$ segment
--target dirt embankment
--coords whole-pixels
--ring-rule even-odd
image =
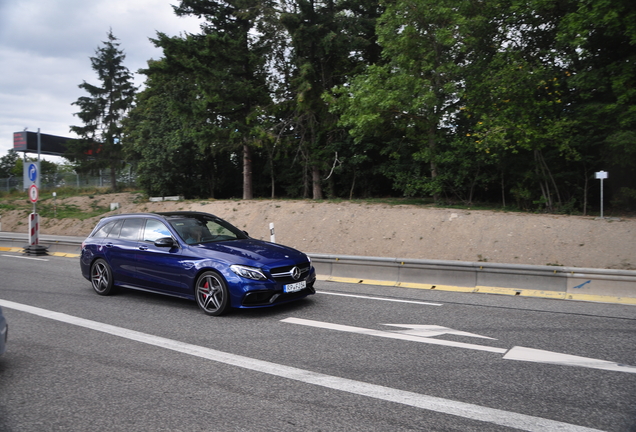
[[[93,205],[110,207],[110,203],[119,203],[120,208],[109,213],[187,210],[209,212],[229,221],[256,238],[270,240],[269,223],[275,223],[276,241],[310,253],[446,260],[475,261],[521,264],[623,269],[636,270],[636,219],[597,219],[589,217],[430,208],[407,205],[396,205],[316,202],[307,200],[252,200],[244,201],[228,200],[141,202],[136,194],[121,193],[88,197],[75,197],[57,201],[58,205],[72,204],[86,210]],[[99,218],[83,220],[42,218],[40,234],[87,236]],[[15,210],[2,213],[2,231],[17,232],[27,231],[27,212]]]

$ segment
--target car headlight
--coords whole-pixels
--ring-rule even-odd
[[[231,265],[230,268],[234,273],[242,277],[255,280],[266,280],[267,278],[262,272],[261,270],[257,268],[239,265]]]

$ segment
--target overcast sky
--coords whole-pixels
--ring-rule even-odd
[[[179,0],[0,0],[0,157],[13,147],[13,132],[27,130],[36,132],[40,127],[41,133],[70,137],[76,136],[68,131],[71,125],[82,125],[81,120],[72,114],[78,111],[78,106],[70,105],[80,97],[89,95],[77,86],[84,81],[97,85],[101,84],[91,67],[90,58],[106,39],[111,28],[126,56],[123,64],[134,74],[136,86],[143,84],[144,76],[136,73],[138,69],[146,67],[147,60],[161,58],[162,52],[149,41],[159,31],[172,36],[185,32],[195,33],[199,31],[199,20],[193,17],[179,18],[174,14],[171,4],[177,4]],[[61,158],[43,156],[47,160],[60,162]]]

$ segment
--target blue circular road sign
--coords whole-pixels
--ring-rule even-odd
[[[31,182],[36,182],[38,174],[37,165],[33,163],[32,162],[29,166],[28,172],[28,176]]]

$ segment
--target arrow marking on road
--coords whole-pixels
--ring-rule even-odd
[[[423,337],[412,334],[405,333],[397,332],[390,332],[363,328],[329,323],[317,321],[295,318],[289,318],[281,320],[283,322],[328,329],[352,333],[364,334],[373,336],[431,344],[483,351],[505,354],[508,350],[500,348],[473,344]],[[426,327],[434,327],[438,329],[446,329],[445,327],[435,326],[423,326]],[[445,333],[454,332],[456,330],[447,329]],[[400,327],[414,327],[409,325],[407,326],[397,325]]]
[[[536,349],[515,346],[506,353],[503,358],[509,360],[514,360],[543,363],[560,365],[584,367],[619,372],[636,373],[636,367],[613,362],[559,353]]]
[[[421,337],[433,337],[445,334],[451,334],[455,335],[487,339],[496,340],[496,339],[490,337],[478,335],[477,334],[456,330],[441,326],[433,325],[419,325],[397,324],[384,324],[384,325],[404,328],[408,328],[409,330],[398,331],[397,333],[404,334],[408,334]]]
[[[499,348],[437,339],[430,337],[446,334],[492,339],[492,338],[435,325],[419,325],[385,324],[390,326],[408,328],[407,330],[392,332],[357,327],[296,318],[281,319],[282,322],[340,331],[401,340],[483,351],[504,354],[503,359],[569,366],[584,367],[619,372],[636,373],[636,367],[613,362],[530,348],[516,346],[510,349]]]

